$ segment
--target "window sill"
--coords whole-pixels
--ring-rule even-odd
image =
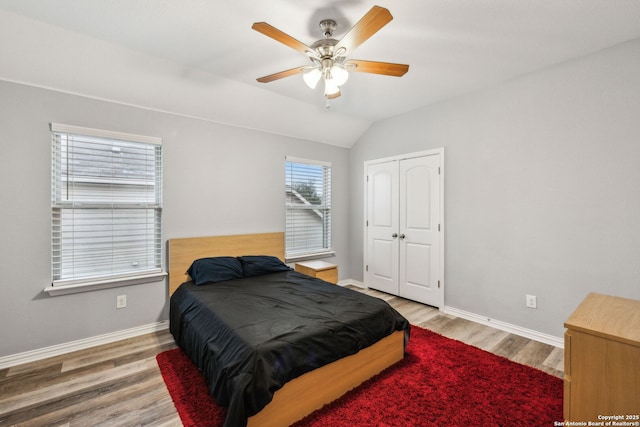
[[[286,257],[285,263],[291,263],[299,261],[303,261],[307,260],[327,258],[330,257],[335,256],[335,251],[330,251],[326,252],[301,255]]]
[[[119,287],[149,283],[161,280],[167,275],[166,271],[142,276],[129,277],[115,280],[114,279],[76,284],[49,286],[44,289],[44,292],[49,294],[51,296],[57,296],[98,290]]]

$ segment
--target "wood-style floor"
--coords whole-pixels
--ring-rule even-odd
[[[168,330],[51,358],[0,370],[0,426],[82,426],[182,426],[155,361],[156,354],[176,346]],[[540,369],[559,377],[563,376],[563,350],[558,348],[440,313],[437,309],[372,290],[360,291],[385,299],[412,323],[526,365]]]

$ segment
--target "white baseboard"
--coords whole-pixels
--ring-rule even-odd
[[[340,280],[337,284],[341,286],[343,286],[352,285],[363,289],[367,289],[367,286],[362,282],[352,279],[345,279],[344,280]]]
[[[0,369],[4,369],[9,367],[31,362],[71,352],[130,338],[167,329],[169,324],[168,320],[128,329],[61,344],[29,351],[12,355],[0,357]]]
[[[564,349],[564,338],[545,334],[540,332],[504,322],[469,312],[445,305],[444,307],[440,308],[441,312],[488,326],[507,332],[530,339]],[[353,279],[340,280],[338,284],[343,286],[348,285],[352,285],[365,289],[369,288],[364,283]]]
[[[445,306],[442,310],[444,313],[498,329],[507,332],[550,345],[561,348],[564,348],[564,338],[553,336],[529,329],[483,316],[448,306]]]

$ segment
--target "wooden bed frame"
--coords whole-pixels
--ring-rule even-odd
[[[339,397],[403,358],[404,354],[404,332],[398,331],[356,354],[344,358],[305,374],[289,382],[276,392],[272,401],[261,411],[248,419],[248,427],[277,427],[288,426]],[[223,256],[266,255],[276,256],[284,261],[284,233],[275,233],[253,234],[207,237],[170,239],[168,247],[169,265],[169,296],[182,284],[190,278],[186,273],[193,260],[204,257]]]

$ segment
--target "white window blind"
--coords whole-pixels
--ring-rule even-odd
[[[331,163],[286,157],[286,233],[285,251],[288,258],[302,257],[331,251]]]
[[[109,280],[120,280],[160,272],[162,252],[162,150],[161,139],[57,124],[52,123],[52,277],[54,286]]]

